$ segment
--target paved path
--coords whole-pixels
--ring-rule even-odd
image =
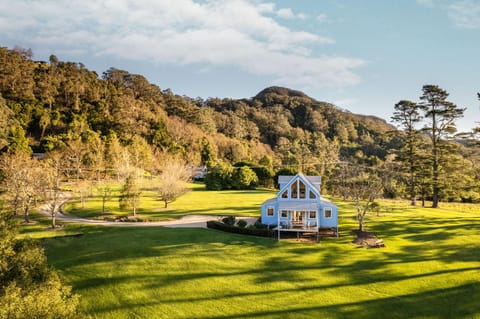
[[[212,220],[220,220],[225,216],[211,215],[186,215],[177,220],[146,222],[120,222],[97,220],[77,217],[69,215],[63,213],[62,208],[65,203],[72,198],[72,194],[65,193],[61,195],[61,199],[57,210],[56,217],[57,220],[67,221],[76,223],[109,226],[116,226],[123,227],[127,226],[132,227],[156,227],[160,226],[174,228],[206,228],[206,222]],[[40,207],[40,213],[46,216],[51,217],[48,203]],[[244,219],[249,224],[253,224],[258,219],[254,217],[236,217],[236,219]]]

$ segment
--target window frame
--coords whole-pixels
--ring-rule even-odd
[[[323,209],[324,213],[324,217],[325,219],[329,219],[333,217],[333,209],[330,207],[326,207]],[[331,212],[330,213],[330,216],[327,216],[327,211]]]
[[[268,206],[266,210],[266,213],[267,217],[274,217],[275,214],[275,210],[273,206]],[[270,215],[270,211],[271,209],[271,213]]]

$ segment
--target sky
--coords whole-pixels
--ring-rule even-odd
[[[418,101],[423,84],[436,84],[450,93],[449,100],[467,109],[464,118],[457,122],[459,131],[468,131],[480,121],[480,104],[475,93],[480,92],[480,0],[212,0],[0,0],[0,46],[32,48],[35,60],[47,60],[52,53],[64,61],[80,62],[99,74],[112,67],[143,75],[162,89],[170,88],[174,93],[191,97],[250,98],[268,86],[277,85],[299,90],[316,99],[328,102],[355,113],[374,115],[390,120],[395,103],[403,99]]]

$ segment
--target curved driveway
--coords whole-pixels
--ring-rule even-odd
[[[206,228],[206,222],[212,220],[220,220],[225,216],[211,215],[186,215],[177,220],[146,222],[124,222],[106,221],[83,218],[73,216],[64,214],[61,209],[66,202],[73,197],[69,194],[63,194],[60,202],[59,209],[57,209],[56,218],[59,220],[85,224],[90,224],[107,226],[152,227],[160,226],[174,228]],[[40,213],[46,216],[51,216],[49,209],[47,204],[41,206]],[[257,218],[253,217],[235,217],[238,219],[244,219],[249,224],[253,224]]]

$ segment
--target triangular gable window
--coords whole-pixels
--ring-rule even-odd
[[[316,195],[311,191],[309,191],[309,198],[312,199],[316,199]]]
[[[286,190],[282,193],[281,198],[288,198],[288,189]]]
[[[298,180],[293,183],[292,182],[291,189],[291,193],[290,191],[291,197],[292,198],[298,198]]]
[[[305,184],[301,181],[298,181],[299,185],[299,198],[302,199],[306,198],[306,188]]]

